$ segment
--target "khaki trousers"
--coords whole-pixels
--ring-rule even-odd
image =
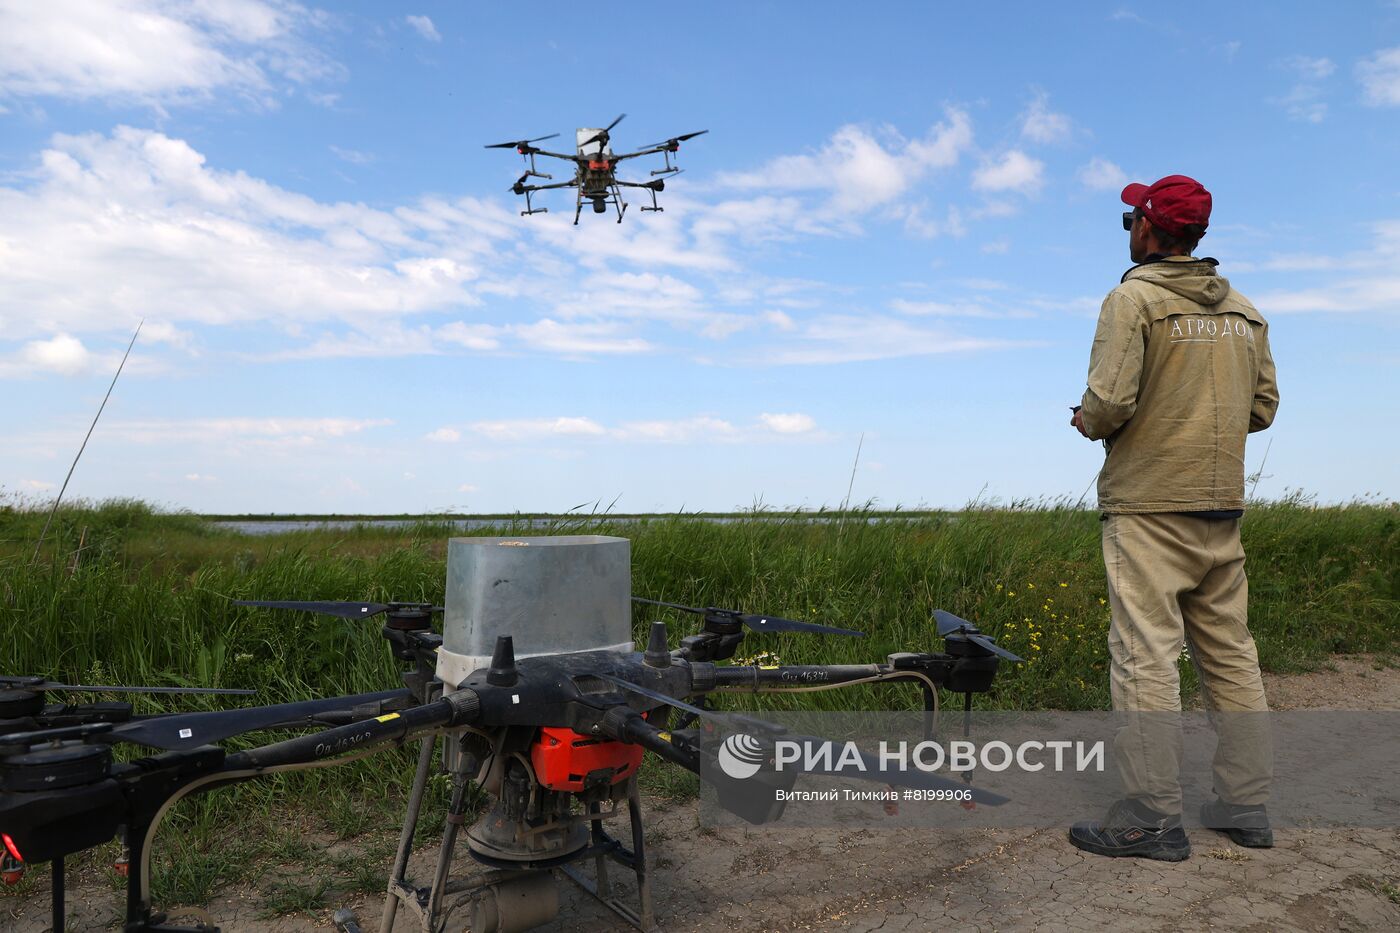
[[[1202,695],[1219,739],[1213,763],[1215,791],[1227,803],[1253,805],[1266,802],[1272,775],[1272,743],[1255,642],[1247,629],[1247,584],[1239,520],[1212,521],[1181,514],[1108,514],[1103,524],[1103,549],[1112,618],[1108,641],[1113,708],[1127,716],[1115,739],[1115,755],[1126,794],[1161,813],[1180,814],[1182,803],[1179,775],[1182,755],[1181,700],[1177,661],[1186,646],[1199,676]]]

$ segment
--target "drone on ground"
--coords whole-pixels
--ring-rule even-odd
[[[527,207],[520,215],[525,216],[549,211],[546,207],[534,208],[530,197],[535,191],[572,187],[576,189],[576,204],[574,225],[578,224],[584,201],[589,200],[596,215],[606,213],[610,204],[615,208],[619,224],[628,205],[622,198],[621,187],[645,189],[651,196],[651,207],[643,206],[642,211],[663,211],[655,196],[665,188],[665,179],[683,171],[670,161],[683,142],[708,132],[704,130],[684,134],[624,154],[614,154],[610,146],[610,133],[627,114],[621,114],[605,128],[579,128],[576,132],[576,153],[572,154],[553,152],[538,148],[533,144],[557,137],[558,133],[532,139],[523,139],[488,145],[484,148],[515,149],[528,163],[529,168],[510,188],[516,195],[525,195]],[[664,154],[664,168],[651,171],[652,180],[644,182],[620,181],[616,176],[617,165],[624,160],[658,153]],[[552,175],[538,172],[535,160],[536,155],[573,162],[575,166],[575,177],[568,181],[546,184],[526,183],[533,178],[552,180]]]
[[[844,665],[729,665],[749,631],[860,637],[860,631],[717,608],[702,608],[630,596],[630,542],[598,535],[531,538],[454,538],[449,542],[447,604],[238,600],[239,605],[365,619],[380,616],[393,657],[404,664],[402,689],[241,709],[136,717],[127,703],[48,704],[49,691],[84,689],[37,678],[0,678],[0,875],[13,885],[29,864],[51,861],[53,929],[64,930],[64,858],[121,836],[127,889],[124,932],[131,933],[218,933],[211,920],[187,923],[151,909],[150,858],[156,829],[169,809],[185,796],[276,772],[338,765],[417,738],[419,756],[379,929],[390,932],[400,909],[413,913],[426,933],[442,933],[455,910],[468,905],[473,933],[525,931],[555,918],[560,907],[556,878],[576,884],[632,926],[645,931],[655,923],[637,775],[647,750],[692,772],[714,787],[719,805],[756,824],[778,818],[781,805],[752,806],[716,763],[723,743],[715,724],[746,732],[753,757],[769,766],[778,737],[822,743],[771,723],[708,707],[718,693],[838,688],[855,684],[913,682],[923,690],[925,712],[936,712],[938,688],[971,696],[990,689],[1001,659],[1020,660],[956,615],[934,612],[943,651],[891,653],[883,663]],[[452,788],[436,870],[428,885],[407,878],[408,862],[439,739]],[[800,774],[831,774],[926,789],[956,789],[978,804],[998,805],[1006,798],[935,773],[846,773],[808,764],[809,771],[765,772],[790,789]],[[672,648],[666,623],[653,621],[644,651],[634,651],[629,602],[700,616],[701,628]],[[298,728],[310,733],[242,751],[228,751],[217,743],[248,732]],[[612,863],[636,875],[636,908],[617,896],[608,876]],[[448,879],[459,834],[480,872],[470,879]],[[117,742],[152,749],[149,757],[118,763],[111,752]],[[490,805],[473,823],[467,820],[471,787],[485,791]],[[627,813],[631,845],[609,835],[604,824]],[[361,933],[354,913],[341,909],[333,918],[339,933]],[[443,613],[441,634],[430,624]],[[579,870],[592,862],[592,879]]]

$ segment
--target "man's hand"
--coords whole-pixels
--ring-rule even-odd
[[[1083,421],[1082,410],[1078,407],[1074,407],[1070,425],[1078,430],[1082,437],[1089,438],[1089,435],[1084,425]]]

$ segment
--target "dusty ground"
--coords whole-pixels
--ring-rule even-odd
[[[1069,846],[1062,830],[860,831],[839,835],[799,829],[698,830],[695,804],[651,803],[648,816],[658,926],[663,930],[702,933],[805,930],[922,931],[938,928],[1008,931],[1096,927],[1153,931],[1223,928],[1248,931],[1400,929],[1400,830],[1279,830],[1274,850],[1239,849],[1220,833],[1192,830],[1193,858],[1178,864],[1088,856]],[[1400,709],[1400,668],[1381,668],[1366,658],[1336,658],[1334,671],[1267,679],[1274,708]],[[264,905],[247,892],[233,892],[206,907],[228,933],[281,933],[329,926],[329,911],[264,919]],[[558,933],[631,929],[595,901],[561,882],[561,918],[542,929]],[[119,895],[104,884],[80,883],[70,894],[70,930],[107,927],[121,906]],[[0,901],[0,929],[24,933],[48,931],[46,886],[38,884],[26,899]],[[369,896],[352,902],[367,929],[377,930],[382,899]],[[425,860],[415,857],[416,877],[424,880],[430,869]],[[401,914],[396,933],[417,929]],[[447,928],[460,931],[467,919],[458,913]]]

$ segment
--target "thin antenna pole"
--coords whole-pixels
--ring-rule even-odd
[[[848,485],[848,490],[841,508],[841,517],[838,523],[838,532],[840,532],[844,526],[846,515],[848,509],[854,481],[858,466],[861,450],[863,446],[863,431],[859,439],[857,448]]]
[[[141,319],[128,345],[105,396],[73,461],[39,537],[31,563],[37,563],[42,545],[58,509],[67,486],[80,459],[120,375],[145,320]]]
[[[1249,497],[1252,500],[1255,494],[1259,482],[1263,475],[1263,470],[1267,462],[1267,458],[1272,444],[1272,436],[1268,442],[1258,470],[1252,475]]]

